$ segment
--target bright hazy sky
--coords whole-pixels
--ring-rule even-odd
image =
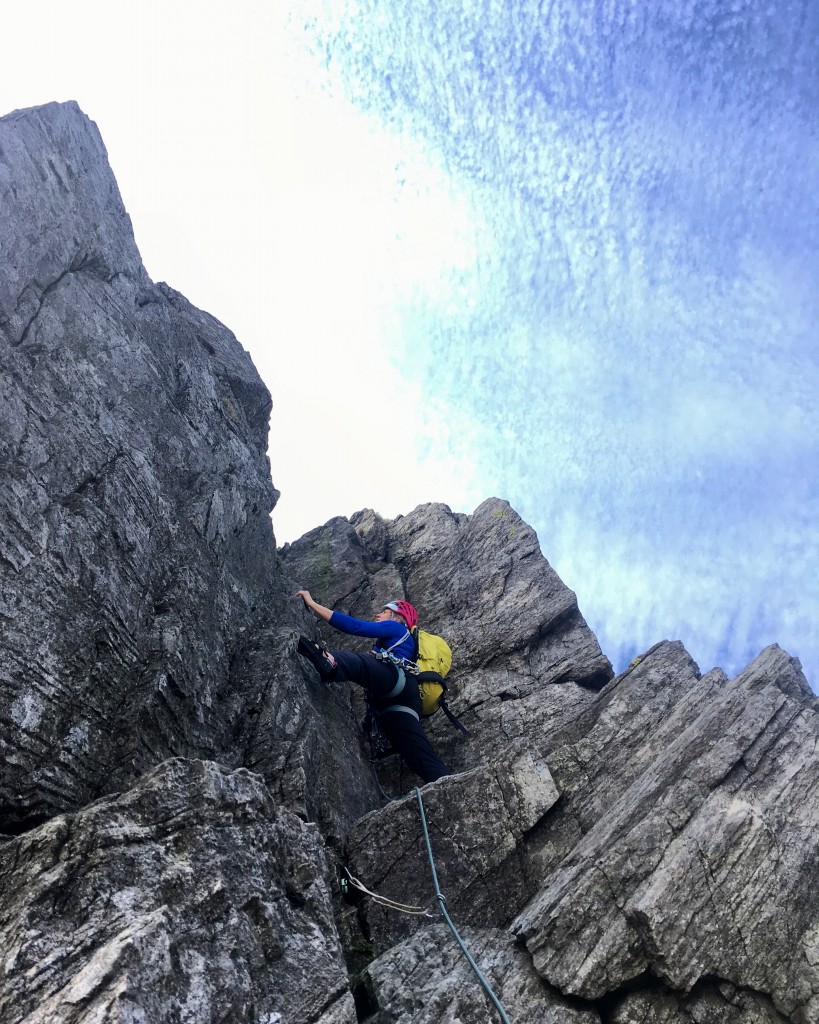
[[[358,2],[67,4],[48,1],[0,9],[0,111],[74,98],[99,127],[148,271],[226,323],[249,352],[274,397],[270,457],[274,483],[283,493],[272,520],[280,544],[333,517],[370,506],[389,518],[432,500],[469,513],[488,495],[504,496],[537,530],[544,553],[570,587],[616,669],[661,638],[681,639],[705,672],[717,663],[733,675],[771,641],[800,657],[814,688],[819,680],[817,246],[819,14],[811,0],[736,0],[619,0],[604,4],[426,0],[410,5]]]

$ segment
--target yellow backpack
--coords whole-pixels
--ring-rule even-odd
[[[420,670],[417,678],[422,705],[422,718],[431,717],[440,708],[453,724],[468,736],[468,730],[461,724],[448,707],[445,700],[447,690],[445,678],[452,665],[452,650],[442,637],[416,628],[412,632],[416,645],[416,655],[415,660]]]
[[[413,631],[417,646],[417,655],[415,660],[419,668],[418,682],[422,705],[422,717],[429,717],[437,711],[446,690],[444,678],[452,666],[452,650],[443,638],[422,630],[417,629]]]

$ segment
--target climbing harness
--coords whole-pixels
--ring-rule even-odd
[[[439,709],[443,711],[450,723],[465,735],[469,736],[469,731],[452,712],[445,699],[447,688],[443,675],[436,671],[423,671],[415,661],[398,658],[390,652],[409,635],[409,632],[389,648],[381,650],[372,650],[371,655],[379,661],[387,661],[394,665],[399,675],[394,688],[384,696],[388,699],[399,695],[405,688],[407,674],[414,676],[418,683],[422,709],[420,714],[405,704],[394,704],[378,710],[379,715],[390,711],[401,711],[409,714],[419,721],[423,718],[429,718]]]
[[[435,892],[443,916],[467,961],[487,994],[498,1011],[502,1021],[506,1024],[511,1024],[504,1008],[465,945],[446,909],[446,899],[440,888],[429,833],[423,801],[420,788],[416,787],[415,791],[417,797],[419,809]]]
[[[409,630],[406,633],[387,648],[373,648],[370,652],[371,656],[381,661],[388,661],[394,665],[402,672],[413,675],[417,675],[420,671],[418,666],[412,659],[400,658],[391,652],[400,645],[407,639],[411,637]]]

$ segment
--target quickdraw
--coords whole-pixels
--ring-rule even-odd
[[[410,915],[432,918],[434,916],[431,909],[431,903],[424,907],[403,904],[373,892],[369,889],[345,867],[342,869],[346,877],[341,877],[340,884],[342,893],[346,898],[350,893],[351,887],[369,897],[378,904],[387,908]]]

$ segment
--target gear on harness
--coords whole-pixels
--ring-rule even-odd
[[[378,775],[378,765],[386,759],[398,754],[385,735],[378,723],[377,718],[370,708],[361,724],[360,731],[370,750],[369,764],[373,779],[380,795],[385,802],[390,803],[396,798],[391,796],[384,788]]]
[[[370,747],[372,759],[381,760],[396,753],[378,723],[376,716],[369,709],[362,723],[361,730]]]

